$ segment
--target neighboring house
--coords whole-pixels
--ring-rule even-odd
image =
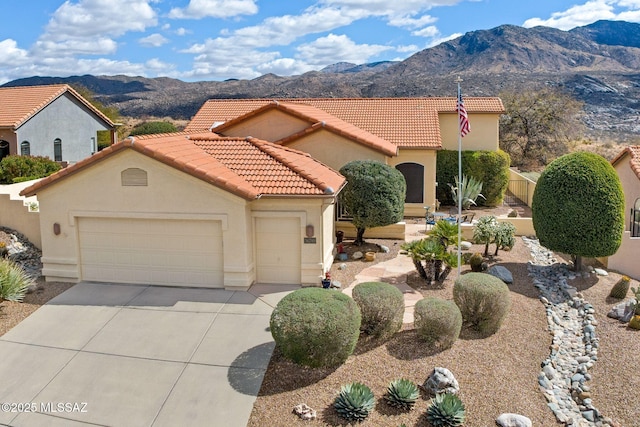
[[[44,156],[59,162],[75,163],[97,152],[97,131],[107,131],[111,133],[111,141],[114,142],[115,126],[112,121],[93,106],[68,85],[55,85],[11,87],[0,88],[0,159],[8,155],[21,155]]]
[[[224,138],[208,132],[204,134],[178,134],[129,138],[111,146],[36,183],[21,192],[24,196],[37,195],[40,206],[43,274],[48,281],[91,281],[245,289],[255,282],[265,283],[318,285],[333,261],[334,221],[335,197],[346,183],[343,176],[302,152],[254,138]]]
[[[436,152],[441,149],[458,150],[458,118],[456,108],[456,98],[364,98],[342,99],[337,98],[317,99],[271,99],[217,99],[207,101],[187,126],[186,131],[209,130],[224,136],[244,137],[249,135],[306,152],[316,159],[336,170],[352,160],[378,160],[396,168],[404,174],[407,184],[405,216],[422,216],[426,205],[434,206],[436,198]],[[495,97],[467,97],[464,101],[471,125],[471,132],[463,138],[463,150],[497,150],[499,142],[499,117],[505,111],[501,100]]]
[[[608,268],[615,270],[634,278],[640,281],[640,266],[638,255],[640,251],[640,146],[629,146],[617,155],[611,162],[621,181],[625,197],[625,229],[620,247],[616,253],[608,258]]]

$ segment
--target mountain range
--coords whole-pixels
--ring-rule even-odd
[[[468,96],[496,96],[506,90],[530,90],[543,86],[553,86],[565,91],[584,103],[586,124],[592,138],[617,141],[633,141],[640,138],[640,24],[618,21],[600,21],[567,31],[544,27],[525,28],[506,24],[492,29],[474,31],[457,38],[418,52],[400,63],[389,61],[367,64],[336,63],[318,71],[287,77],[268,74],[252,80],[238,80],[189,82],[168,78],[152,78],[117,76],[30,77],[9,82],[5,86],[63,83],[83,85],[95,93],[98,100],[118,108],[123,115],[135,117],[171,117],[177,119],[189,119],[207,99],[216,98],[365,97],[456,96],[456,76],[463,78],[463,95]]]

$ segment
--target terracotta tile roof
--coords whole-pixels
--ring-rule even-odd
[[[336,117],[320,109],[307,104],[272,101],[245,114],[232,119],[214,128],[214,132],[222,134],[228,129],[236,124],[244,121],[251,117],[257,116],[270,110],[275,109],[285,112],[303,120],[309,122],[309,127],[298,133],[278,141],[271,141],[284,145],[286,145],[311,133],[324,128],[328,131],[345,137],[389,156],[396,156],[398,150],[397,146],[386,140],[381,138]]]
[[[4,87],[0,88],[0,127],[7,128],[17,129],[28,120],[49,104],[64,94],[69,93],[106,123],[110,127],[114,127],[114,123],[106,116],[87,101],[77,92],[69,86],[65,84],[57,85],[26,86],[16,87]]]
[[[628,154],[630,158],[629,165],[632,170],[640,180],[640,145],[636,146],[628,146],[621,151],[613,160],[612,158],[611,164],[614,165],[618,162]]]
[[[223,138],[209,132],[188,135],[184,133],[177,133],[153,137],[149,136],[129,138],[111,146],[42,180],[23,190],[21,195],[33,195],[59,180],[72,175],[123,150],[132,149],[143,154],[248,200],[252,200],[264,196],[325,196],[337,193],[345,183],[345,178],[337,172],[320,163],[305,153],[275,144],[253,138]]]
[[[279,103],[294,104],[302,104],[311,106],[367,132],[392,143],[401,148],[428,148],[437,149],[441,147],[441,138],[438,114],[456,114],[456,98],[434,98],[324,98],[280,99]],[[188,125],[186,129],[210,129],[214,123],[222,123],[247,114],[272,102],[268,99],[214,99],[206,102]],[[505,110],[499,97],[465,97],[465,106],[469,114],[502,114]]]

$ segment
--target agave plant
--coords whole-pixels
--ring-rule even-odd
[[[7,259],[0,259],[0,301],[4,300],[15,301],[19,302],[23,299],[28,287],[34,283],[33,279],[27,275],[19,264]]]
[[[417,385],[411,381],[406,379],[396,379],[390,383],[387,389],[387,394],[385,395],[385,399],[389,405],[395,407],[406,410],[412,409],[416,402],[419,396],[419,391]]]
[[[365,419],[373,409],[375,405],[374,394],[368,386],[357,382],[346,384],[341,389],[334,403],[334,407],[339,415],[343,418],[349,421],[361,421]]]
[[[455,186],[450,184],[452,197],[457,207],[460,197],[461,199],[463,209],[468,209],[472,204],[476,206],[476,201],[479,197],[486,198],[481,194],[483,183],[474,178],[463,175],[461,182],[458,176],[455,177]]]
[[[463,425],[465,418],[465,408],[461,400],[456,395],[449,393],[443,393],[435,396],[427,410],[426,415],[429,422],[433,427],[457,427]]]

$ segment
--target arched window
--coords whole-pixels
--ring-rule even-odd
[[[56,138],[54,141],[54,161],[62,162],[62,142],[60,138]]]
[[[640,237],[640,197],[635,202],[634,206],[631,211],[630,220],[630,229],[631,237]]]
[[[24,156],[29,156],[30,154],[30,143],[27,141],[23,141],[21,144],[21,155]]]
[[[402,173],[405,179],[407,187],[406,194],[405,203],[423,203],[424,199],[424,166],[416,163],[403,163],[397,165],[396,169]]]

